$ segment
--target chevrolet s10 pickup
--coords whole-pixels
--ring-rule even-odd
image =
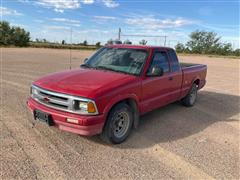
[[[103,47],[100,49],[82,64],[79,68],[51,74],[41,78],[32,83],[31,88],[31,94],[27,101],[27,105],[31,111],[35,120],[40,120],[45,122],[50,126],[54,126],[62,130],[86,136],[95,135],[99,134],[102,139],[110,143],[116,144],[124,141],[129,135],[132,129],[138,126],[140,116],[155,109],[180,100],[184,106],[190,107],[194,105],[197,99],[197,92],[205,85],[207,69],[206,65],[197,64],[179,63],[176,53],[172,48],[148,46],[124,45],[112,45]]]

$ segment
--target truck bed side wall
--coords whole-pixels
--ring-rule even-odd
[[[196,66],[182,67],[183,77],[182,89],[181,98],[185,97],[189,91],[195,81],[198,82],[198,88],[200,89],[205,85],[206,81],[207,66],[205,65],[194,65]]]

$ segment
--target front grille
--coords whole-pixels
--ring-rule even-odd
[[[54,95],[53,95],[40,91],[39,92],[40,94],[44,96],[49,96],[54,99],[59,100],[66,101],[69,99],[67,98],[62,97]]]
[[[68,110],[72,111],[73,109],[73,105],[72,107],[73,101],[74,100],[68,97],[64,97],[66,96],[63,94],[58,93],[50,91],[45,90],[38,87],[34,86],[32,90],[32,98],[39,102],[40,103],[45,105],[48,106],[52,107],[56,109]]]

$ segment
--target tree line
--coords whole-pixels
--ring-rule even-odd
[[[178,43],[175,47],[176,51],[179,53],[185,53],[202,54],[206,54],[225,55],[229,55],[240,56],[240,49],[236,49],[234,50],[231,44],[232,43],[225,43],[221,42],[221,37],[219,37],[216,33],[212,32],[202,31],[196,30],[189,35],[190,39],[187,43],[183,44],[184,43]]]
[[[176,51],[179,53],[207,54],[224,55],[229,55],[240,56],[240,49],[234,49],[230,43],[222,43],[220,38],[215,32],[201,31],[198,30],[193,32],[189,35],[189,40],[186,44],[180,43],[175,46]],[[44,39],[42,40],[36,39],[36,41],[30,43],[30,33],[24,29],[16,26],[12,26],[6,21],[0,21],[0,46],[7,46],[11,45],[23,47],[26,46],[41,47],[41,44],[38,43],[51,44],[57,44],[67,47],[71,48],[72,47],[63,40],[61,43],[51,43]],[[74,45],[89,46],[87,41],[85,40],[83,43],[76,44]],[[146,45],[148,41],[142,40],[138,44]],[[108,41],[108,44],[116,43],[120,43],[120,41],[115,43],[112,39]],[[95,46],[98,48],[101,47],[101,43],[97,42]],[[124,44],[132,44],[128,39]],[[51,47],[53,46],[48,46]]]
[[[24,46],[28,46],[30,41],[30,33],[26,31],[22,28],[14,26],[11,27],[8,22],[4,21],[0,21],[0,45],[11,45],[23,47]]]

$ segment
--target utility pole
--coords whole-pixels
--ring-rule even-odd
[[[164,46],[166,46],[166,42],[167,36],[164,36]]]
[[[71,42],[70,49],[70,63],[69,61],[70,65],[69,68],[71,71],[71,65],[72,61],[71,63],[72,59],[72,26],[70,29],[70,44]]]
[[[121,38],[121,28],[119,28],[118,35],[118,39],[120,42]]]

